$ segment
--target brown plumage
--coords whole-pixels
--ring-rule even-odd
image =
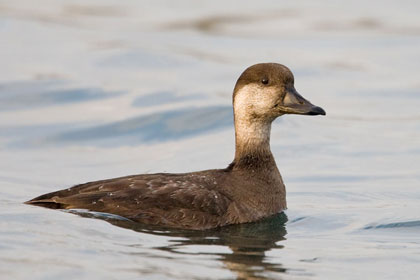
[[[235,158],[227,168],[180,174],[169,174],[165,173],[136,175],[91,182],[36,197],[25,203],[56,209],[87,209],[93,211],[116,214],[141,223],[191,229],[207,229],[226,225],[256,221],[282,211],[286,208],[286,194],[283,182],[270,149],[270,133],[272,120],[284,114],[325,115],[325,110],[313,105],[298,94],[294,88],[294,78],[289,69],[281,64],[269,63],[255,64],[245,70],[237,81],[233,94],[236,146]]]

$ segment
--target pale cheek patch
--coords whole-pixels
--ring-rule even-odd
[[[268,113],[270,109],[274,106],[275,94],[275,88],[269,88],[263,89],[257,85],[251,84],[252,85],[247,85],[241,88],[239,92],[236,94],[234,103],[235,115],[239,116],[254,115],[264,115]]]

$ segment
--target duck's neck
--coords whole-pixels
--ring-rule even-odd
[[[273,165],[275,166],[275,162],[270,149],[270,143],[271,121],[255,119],[252,119],[235,114],[235,139],[236,143],[235,158],[233,162],[233,167],[236,168],[256,169],[261,168],[267,168]]]

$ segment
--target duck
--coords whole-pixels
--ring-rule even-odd
[[[277,118],[287,114],[310,115],[327,115],[322,108],[314,105],[298,93],[294,86],[294,76],[290,69],[280,63],[260,63],[248,67],[239,77],[234,88],[232,97],[235,133],[235,153],[233,161],[225,168],[183,173],[162,173],[133,175],[90,182],[42,195],[25,202],[27,204],[55,209],[81,209],[112,214],[143,224],[182,229],[203,230],[237,224],[255,222],[282,212],[287,208],[285,186],[270,148],[271,123]]]

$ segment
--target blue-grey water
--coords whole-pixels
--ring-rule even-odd
[[[238,1],[126,1],[108,0],[75,1],[0,1],[0,279],[417,279],[420,272],[420,22],[418,1]],[[75,214],[26,205],[22,202],[41,194],[88,181],[139,173],[182,172],[228,166],[233,157],[234,145],[231,94],[236,78],[250,64],[269,61],[283,63],[294,71],[297,91],[327,111],[327,117],[284,116],[274,123],[272,131],[272,149],[287,187],[288,211],[264,221],[201,232],[152,228],[108,215],[80,211]]]

